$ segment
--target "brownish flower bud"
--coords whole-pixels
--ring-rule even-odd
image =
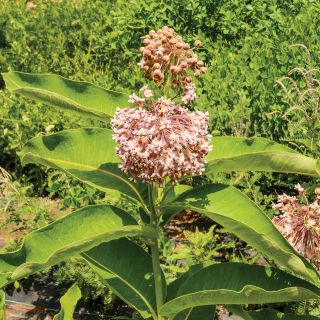
[[[153,73],[153,79],[155,80],[159,80],[163,78],[163,75],[159,69],[156,69]]]
[[[184,46],[182,42],[177,42],[176,45],[177,48],[180,49]]]
[[[191,83],[192,82],[192,78],[188,76],[185,78],[185,80],[187,83]]]
[[[197,62],[197,66],[200,67],[204,66],[204,65],[203,61],[199,60]]]
[[[194,43],[195,48],[196,47],[200,47],[202,43],[200,40],[196,40]]]
[[[188,63],[186,61],[182,61],[180,65],[181,68],[184,69],[188,67]]]
[[[194,76],[196,77],[200,77],[201,74],[200,71],[196,71],[195,73],[194,71]]]
[[[184,70],[179,66],[177,66],[176,69],[176,71],[175,71],[177,74],[182,72]]]
[[[170,72],[173,74],[177,73],[176,72],[176,66],[171,66],[170,68]]]
[[[177,82],[172,82],[171,86],[174,90],[175,89],[179,86],[179,83]]]
[[[163,55],[163,59],[166,63],[167,62],[170,60],[170,56],[166,55],[164,57]]]
[[[207,72],[207,68],[205,67],[201,67],[200,70],[202,73],[206,73]]]
[[[158,63],[155,63],[153,66],[154,69],[160,69],[161,67],[162,66]]]
[[[151,56],[151,51],[148,49],[144,49],[143,54],[145,56]]]
[[[143,40],[144,45],[148,45],[150,43],[150,39],[146,38]]]
[[[188,43],[184,43],[183,48],[186,50],[190,49],[190,45]]]
[[[318,195],[320,195],[320,187],[317,187],[315,190],[315,194]]]

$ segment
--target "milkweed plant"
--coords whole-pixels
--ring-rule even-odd
[[[101,280],[119,297],[139,313],[142,319],[167,320],[215,319],[215,305],[225,305],[227,309],[245,319],[278,319],[289,316],[266,308],[248,312],[241,306],[251,304],[258,305],[315,299],[320,296],[319,255],[319,197],[311,204],[300,204],[298,199],[284,195],[273,208],[281,213],[273,223],[258,206],[237,189],[226,184],[208,183],[195,187],[185,183],[190,177],[225,172],[266,171],[319,177],[320,171],[319,160],[301,154],[285,145],[259,137],[211,136],[208,127],[209,114],[196,110],[196,82],[208,70],[197,56],[197,49],[202,43],[197,39],[192,47],[171,28],[166,26],[156,31],[151,31],[144,38],[139,65],[146,79],[145,86],[129,97],[125,94],[105,89],[89,83],[72,81],[53,74],[30,74],[12,71],[2,74],[6,90],[43,103],[49,108],[54,107],[102,121],[107,128],[96,127],[71,129],[33,138],[20,150],[21,164],[35,163],[61,170],[72,177],[115,197],[125,197],[137,210],[137,219],[119,207],[105,203],[84,207],[26,236],[18,251],[0,254],[0,300],[4,305],[4,293],[7,286],[19,280],[74,256],[80,256],[99,276]],[[218,223],[267,257],[271,265],[209,262],[193,266],[182,276],[170,283],[166,283],[159,255],[159,242],[161,230],[182,210],[195,211]],[[61,311],[54,319],[70,319],[81,293],[75,283],[61,299]],[[300,196],[306,196],[301,185],[298,189]],[[297,316],[302,319],[311,319],[310,316]]]

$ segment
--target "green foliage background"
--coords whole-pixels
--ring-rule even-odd
[[[246,135],[260,135],[280,140],[288,137],[288,123],[281,118],[281,114],[271,112],[287,110],[288,105],[280,89],[275,86],[275,81],[297,65],[305,66],[305,54],[303,50],[290,48],[291,44],[302,43],[309,48],[313,55],[315,65],[319,65],[320,41],[320,2],[310,0],[273,0],[269,1],[255,0],[240,1],[236,0],[225,1],[219,0],[196,1],[180,0],[159,1],[125,0],[89,0],[33,1],[37,8],[27,9],[25,1],[2,0],[0,6],[0,71],[11,69],[28,72],[50,72],[74,79],[90,81],[107,88],[131,92],[140,88],[143,82],[142,74],[137,65],[142,38],[150,29],[156,29],[164,25],[171,25],[187,40],[191,42],[199,38],[204,42],[199,54],[209,68],[208,72],[198,85],[198,108],[209,111],[211,116],[210,128],[227,134]],[[52,179],[48,177],[48,173],[32,166],[22,170],[16,153],[27,140],[40,132],[61,130],[89,122],[56,112],[17,97],[2,93],[0,97],[0,119],[0,131],[2,135],[0,142],[0,164],[18,179],[32,183],[36,192],[53,194]],[[59,184],[63,187],[59,177]]]

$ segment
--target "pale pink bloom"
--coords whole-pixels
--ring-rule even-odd
[[[182,98],[182,102],[186,105],[191,103],[196,100],[197,96],[195,91],[196,87],[193,83],[192,83],[185,85],[185,89],[184,94]]]
[[[192,112],[187,109],[177,105],[172,100],[161,97],[157,101],[150,105],[140,106],[135,108],[117,109],[112,121],[113,137],[117,144],[116,152],[122,161],[120,168],[126,173],[131,175],[133,179],[139,178],[148,183],[156,182],[158,185],[162,185],[165,178],[168,177],[173,183],[185,175],[194,175],[203,174],[205,167],[205,162],[204,158],[211,149],[209,145],[212,136],[208,134],[208,113],[198,112]]]
[[[143,98],[141,98],[134,93],[133,94],[129,96],[129,98],[128,102],[130,102],[134,104],[138,107],[143,105],[145,101],[145,99]]]
[[[295,190],[297,190],[300,195],[303,195],[305,192],[305,190],[299,183],[295,185]]]
[[[150,89],[149,90],[147,85],[146,85],[144,86],[140,89],[140,92],[144,92],[143,93],[146,99],[148,99],[152,97],[153,97],[153,93]]]
[[[274,217],[273,221],[279,230],[297,251],[306,257],[311,262],[320,268],[320,209],[318,197],[312,204],[302,203],[295,197],[291,197],[285,194],[278,197],[278,204],[273,205],[273,209],[281,211],[281,215]],[[299,194],[305,196],[305,189],[298,184],[295,189],[297,190]],[[304,200],[308,201],[305,197]]]

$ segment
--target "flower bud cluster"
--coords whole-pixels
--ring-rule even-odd
[[[208,132],[208,113],[199,112],[192,112],[185,108],[177,105],[171,100],[162,97],[150,105],[142,105],[140,100],[134,97],[135,108],[117,109],[112,121],[113,137],[117,144],[116,152],[122,161],[120,168],[134,179],[140,178],[147,183],[156,183],[161,187],[166,177],[175,182],[183,176],[202,174],[205,168],[205,162],[204,158],[212,148],[208,145],[212,136]]]
[[[301,200],[296,197],[289,196],[285,194],[279,196],[277,204],[273,204],[273,209],[282,212],[279,216],[274,216],[273,221],[278,229],[297,251],[303,255],[320,269],[320,188],[315,189],[316,197],[315,201],[310,204],[307,198],[305,189],[298,183],[295,188],[302,199]]]
[[[199,77],[208,70],[207,69],[202,61],[198,59],[196,54],[194,53],[189,44],[184,42],[181,36],[179,35],[171,28],[165,26],[157,31],[152,30],[144,39],[144,47],[140,48],[143,57],[139,64],[139,65],[144,71],[146,78],[154,81],[159,87],[170,77],[171,81],[171,87],[174,89],[181,86],[183,87],[192,82],[192,78],[188,74],[189,70],[195,77]],[[201,40],[195,40],[195,47],[199,47],[201,44]]]

